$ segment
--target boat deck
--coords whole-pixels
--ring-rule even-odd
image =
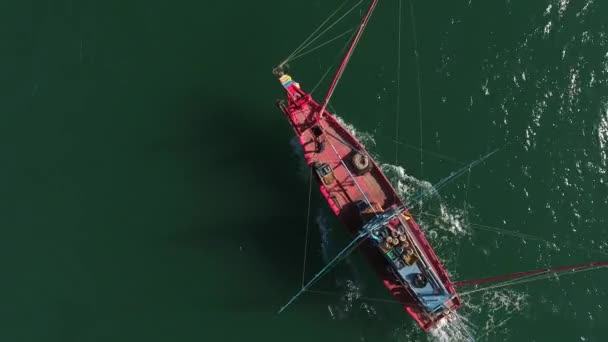
[[[396,197],[387,198],[387,194],[393,194],[391,187],[385,180],[377,166],[373,162],[370,171],[362,175],[357,175],[349,162],[353,154],[359,152],[367,154],[357,142],[351,140],[350,134],[344,134],[343,128],[335,123],[335,119],[329,115],[318,122],[316,126],[320,127],[323,133],[325,146],[323,150],[319,152],[315,134],[311,126],[304,123],[298,128],[301,129],[300,140],[307,163],[312,166],[316,163],[327,163],[331,168],[336,181],[324,186],[322,191],[326,192],[333,202],[332,208],[337,215],[348,214],[349,206],[356,202],[369,200],[369,202],[374,203],[383,208],[388,207],[395,203]],[[298,120],[303,120],[310,112],[310,107],[297,112]]]
[[[307,164],[316,171],[320,182],[320,190],[331,208],[338,217],[353,233],[357,233],[363,227],[364,221],[360,214],[361,210],[360,203],[371,203],[373,212],[380,212],[395,205],[402,206],[401,200],[374,160],[352,134],[345,129],[332,115],[326,112],[320,117],[312,117],[321,107],[288,76],[282,76],[281,81],[288,94],[288,104],[281,103],[280,107],[287,117],[300,141]],[[422,328],[428,331],[445,313],[436,315],[425,312],[422,308],[423,304],[416,301],[417,294],[404,285],[395,267],[387,267],[389,263],[379,249],[370,242],[362,246],[364,252],[382,279],[385,286]],[[447,308],[456,309],[460,306],[460,302],[445,271],[422,232],[414,220],[410,219],[405,223],[412,238],[420,248],[423,258],[429,262],[429,266],[438,274],[438,278],[454,298],[445,303]],[[369,163],[365,172],[357,172],[353,156],[355,153],[367,157]],[[318,172],[326,164],[328,172]],[[404,214],[411,216],[406,207]]]

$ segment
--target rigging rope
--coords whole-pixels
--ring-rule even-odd
[[[525,239],[534,240],[540,241],[549,244],[555,244],[549,241],[542,238],[531,235],[513,231],[508,230],[486,225],[478,224],[474,223],[466,222],[470,227],[482,230],[490,231],[511,236],[518,237]],[[422,212],[421,215],[437,218],[442,218],[442,216],[431,214],[427,212]]]
[[[310,92],[312,94],[314,93],[316,89],[317,89],[325,78],[329,73],[334,66],[336,64],[332,64],[325,72],[319,80],[315,85]]]
[[[494,154],[499,151],[499,149],[495,149],[474,161],[452,173],[448,176],[444,178],[431,188],[431,191],[427,192],[420,192],[415,196],[408,202],[413,204],[408,204],[408,207],[413,208],[417,206],[420,202],[433,194],[438,192],[442,188],[446,186],[450,182],[455,179],[459,178],[471,169],[482,162],[487,159]],[[414,203],[419,200],[418,204]]]
[[[297,55],[292,57],[290,60],[295,60],[315,51],[320,48],[326,45],[331,43],[336,40],[353,31],[355,29],[350,29],[333,38],[321,44],[316,46],[305,52],[300,53]]]
[[[393,140],[393,142],[397,144],[402,145],[411,149],[431,155],[441,159],[444,159],[451,162],[456,163],[454,164],[466,165],[466,163],[436,152],[424,149],[399,141]]]
[[[362,0],[359,1],[359,2],[348,11],[332,24],[323,31],[316,37],[300,49],[297,53],[298,54],[317,40],[322,37],[322,35],[329,31],[332,28],[336,25],[343,19],[347,16],[357,7],[362,3]],[[293,56],[288,60],[293,60]]]
[[[328,27],[316,36],[314,39],[310,40],[323,26],[345,6],[349,2],[347,0],[327,18],[325,20],[306,40],[283,61],[279,64],[282,66],[294,58],[293,57],[312,44],[324,34],[337,24],[349,14],[357,7],[361,4],[363,0],[361,0],[355,4],[355,5]]]
[[[465,225],[470,225],[468,218],[468,205],[467,203],[468,199],[468,195],[470,184],[471,174],[471,170],[469,167],[466,186],[465,191],[465,197],[463,205],[463,209],[464,215]],[[459,242],[457,248],[453,270],[455,273],[458,265],[458,261],[462,245],[463,244]]]
[[[456,325],[463,331],[465,336],[463,337],[466,337],[468,342],[473,342],[477,341],[475,339],[463,320],[462,316],[458,315],[455,315],[456,319]]]
[[[310,218],[311,205],[312,189],[312,183],[313,171],[311,167],[310,172],[309,181],[308,204],[307,210],[306,229],[305,237],[304,254],[303,262],[302,279],[302,287],[304,286],[305,280],[306,263],[307,257],[309,226]]]
[[[422,104],[422,94],[420,74],[420,63],[419,58],[416,27],[414,9],[413,0],[410,0],[410,11],[414,48],[417,76],[418,103],[419,121],[420,147],[423,148],[423,134],[422,111],[423,113]],[[423,163],[424,164],[422,151],[420,153],[420,157],[421,177],[423,177],[424,173]]]
[[[488,231],[509,236],[518,237],[524,239],[537,241],[545,243],[547,247],[551,247],[559,249],[569,248],[581,250],[586,251],[590,253],[597,253],[603,255],[608,255],[608,253],[601,250],[592,250],[588,247],[581,245],[576,245],[569,242],[562,243],[558,244],[540,237],[535,236],[528,234],[518,232],[505,229],[494,226],[466,222],[472,228]],[[441,216],[428,213],[429,212],[423,212],[419,214],[431,217],[440,218]]]
[[[325,78],[338,62],[336,61],[329,66],[319,81],[315,85],[309,93],[313,94],[321,84]],[[338,55],[338,56],[342,55],[357,32],[353,32],[353,33],[348,39],[340,51]],[[331,105],[328,107],[331,108]],[[335,114],[335,109],[334,112]]]
[[[324,275],[337,263],[343,259],[350,251],[354,249],[368,236],[369,232],[364,231],[359,234],[339,253],[318,272],[307,284],[302,287],[300,291],[287,302],[278,312],[280,314],[303,293],[311,286],[315,283]]]
[[[523,239],[535,240],[538,241],[543,242],[550,245],[555,243],[548,240],[528,234],[523,233],[514,231],[510,231],[505,229],[500,228],[481,224],[470,224],[471,227],[482,230],[495,232],[501,234],[510,235],[515,237],[519,237]]]
[[[315,92],[315,91],[319,86],[325,78],[337,63],[337,61],[331,64],[331,65],[325,72],[321,78],[315,85],[310,92],[311,94]],[[353,33],[349,38],[340,51],[338,55],[342,55],[347,48],[349,44],[350,40],[351,42],[356,33],[357,32],[353,32]],[[335,112],[331,106],[331,104],[329,107]]]
[[[325,24],[345,6],[348,1],[348,0],[344,2],[328,17],[298,46],[284,61],[278,65],[282,65],[288,62],[290,58],[303,48],[303,47]]]
[[[338,158],[340,162],[349,175],[350,177],[353,181],[357,188],[364,198],[366,203],[374,212],[377,215],[376,211],[371,202],[356,180],[338,152],[334,145],[333,145],[329,139],[327,139],[327,141],[334,152]]]
[[[465,214],[465,220],[469,221],[468,220],[468,207],[467,203],[468,199],[468,194],[470,185],[471,173],[471,169],[469,168],[468,172],[467,181],[465,189],[465,197],[463,207],[463,211]]]
[[[397,98],[395,120],[395,141],[399,141],[399,127],[400,105],[400,97],[401,65],[401,42],[402,20],[402,1],[404,0],[399,0],[398,17],[398,23],[397,62]],[[399,146],[396,142],[395,149],[395,165],[398,165],[398,154]]]

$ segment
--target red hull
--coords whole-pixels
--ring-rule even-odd
[[[287,92],[288,103],[281,102],[280,106],[298,137],[308,166],[312,167],[316,163],[326,163],[332,168],[335,181],[328,185],[321,182],[320,190],[331,208],[341,221],[354,233],[358,233],[363,224],[356,205],[357,201],[368,200],[383,209],[396,205],[405,207],[395,190],[376,163],[369,157],[371,165],[369,171],[362,175],[353,176],[342,161],[358,151],[369,155],[359,141],[330,114],[325,111],[322,116],[316,115],[321,107],[310,95],[301,90],[298,84],[292,81],[288,75],[282,75],[281,80]],[[459,309],[461,302],[446,272],[423,233],[406,208],[405,214],[411,217],[407,222],[414,238],[421,248],[427,260],[447,290],[452,296],[446,306],[449,310],[430,315],[420,304],[408,288],[404,286],[394,273],[379,249],[370,243],[364,245],[363,251],[381,278],[385,286],[395,298],[424,330],[429,330],[452,311]],[[311,129],[314,125],[320,127],[324,133],[326,148],[319,150],[318,135]]]

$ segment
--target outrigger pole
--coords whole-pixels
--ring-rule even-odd
[[[484,283],[497,282],[512,279],[545,274],[554,273],[557,275],[564,273],[571,273],[584,270],[597,269],[604,267],[608,267],[608,261],[603,261],[599,262],[594,262],[578,265],[564,266],[542,269],[538,269],[524,272],[520,272],[506,275],[487,278],[475,280],[463,281],[452,283],[456,287],[460,287],[470,285],[475,285]]]
[[[282,306],[278,312],[280,314],[290,305],[313,285],[323,276],[353,251],[368,237],[371,230],[370,226],[364,226],[359,234],[329,262],[306,284],[283,306]],[[469,170],[498,151],[495,150],[470,163],[461,169],[452,173],[447,177],[438,182],[433,188],[436,191],[462,174],[463,170]],[[382,220],[383,218],[381,213],[379,217],[378,214],[375,219]],[[415,198],[424,199],[424,196],[420,195]],[[378,224],[378,222],[370,222],[373,224]],[[468,285],[466,283],[460,286]]]
[[[336,265],[353,250],[369,235],[369,231],[365,230],[358,235],[339,253],[321,270],[305,285],[301,288],[299,292],[290,299],[289,302],[280,308],[278,312],[280,314],[292,303],[302,294],[307,291],[309,287],[310,287],[324,275]]]
[[[299,292],[291,298],[289,302],[279,309],[278,314],[283,311],[302,294],[305,292],[324,275],[359,246],[367,237],[369,237],[372,231],[389,223],[393,219],[399,215],[402,214],[405,208],[401,206],[389,211],[385,211],[378,214],[363,226],[357,236],[325,266],[305,285],[301,288]]]
[[[377,4],[378,0],[373,0],[364,18],[361,23],[357,32],[344,58],[332,82],[328,91],[325,99],[318,113],[318,115],[322,116],[328,104],[338,82],[355,49],[358,42],[361,37],[374,10]]]

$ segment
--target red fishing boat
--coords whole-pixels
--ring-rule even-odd
[[[308,166],[313,170],[320,182],[320,190],[332,210],[354,235],[362,238],[365,254],[380,276],[385,286],[396,299],[424,330],[430,329],[439,321],[460,307],[461,303],[448,275],[419,226],[379,167],[361,143],[330,113],[325,109],[330,96],[378,0],[371,5],[333,83],[325,103],[319,104],[292,79],[281,66],[273,70],[286,91],[287,100],[279,103],[280,108],[286,116],[299,140]]]
[[[322,107],[289,76],[280,71],[276,71],[287,92],[287,103],[281,103],[280,107],[286,115],[300,141],[308,167],[312,168],[320,181],[320,190],[335,214],[355,235],[367,232],[366,224],[381,213],[392,213],[371,234],[364,247],[365,253],[380,276],[385,286],[424,330],[428,330],[449,313],[459,308],[461,304],[447,273],[413,217],[379,167],[358,140],[327,111],[319,112]]]

